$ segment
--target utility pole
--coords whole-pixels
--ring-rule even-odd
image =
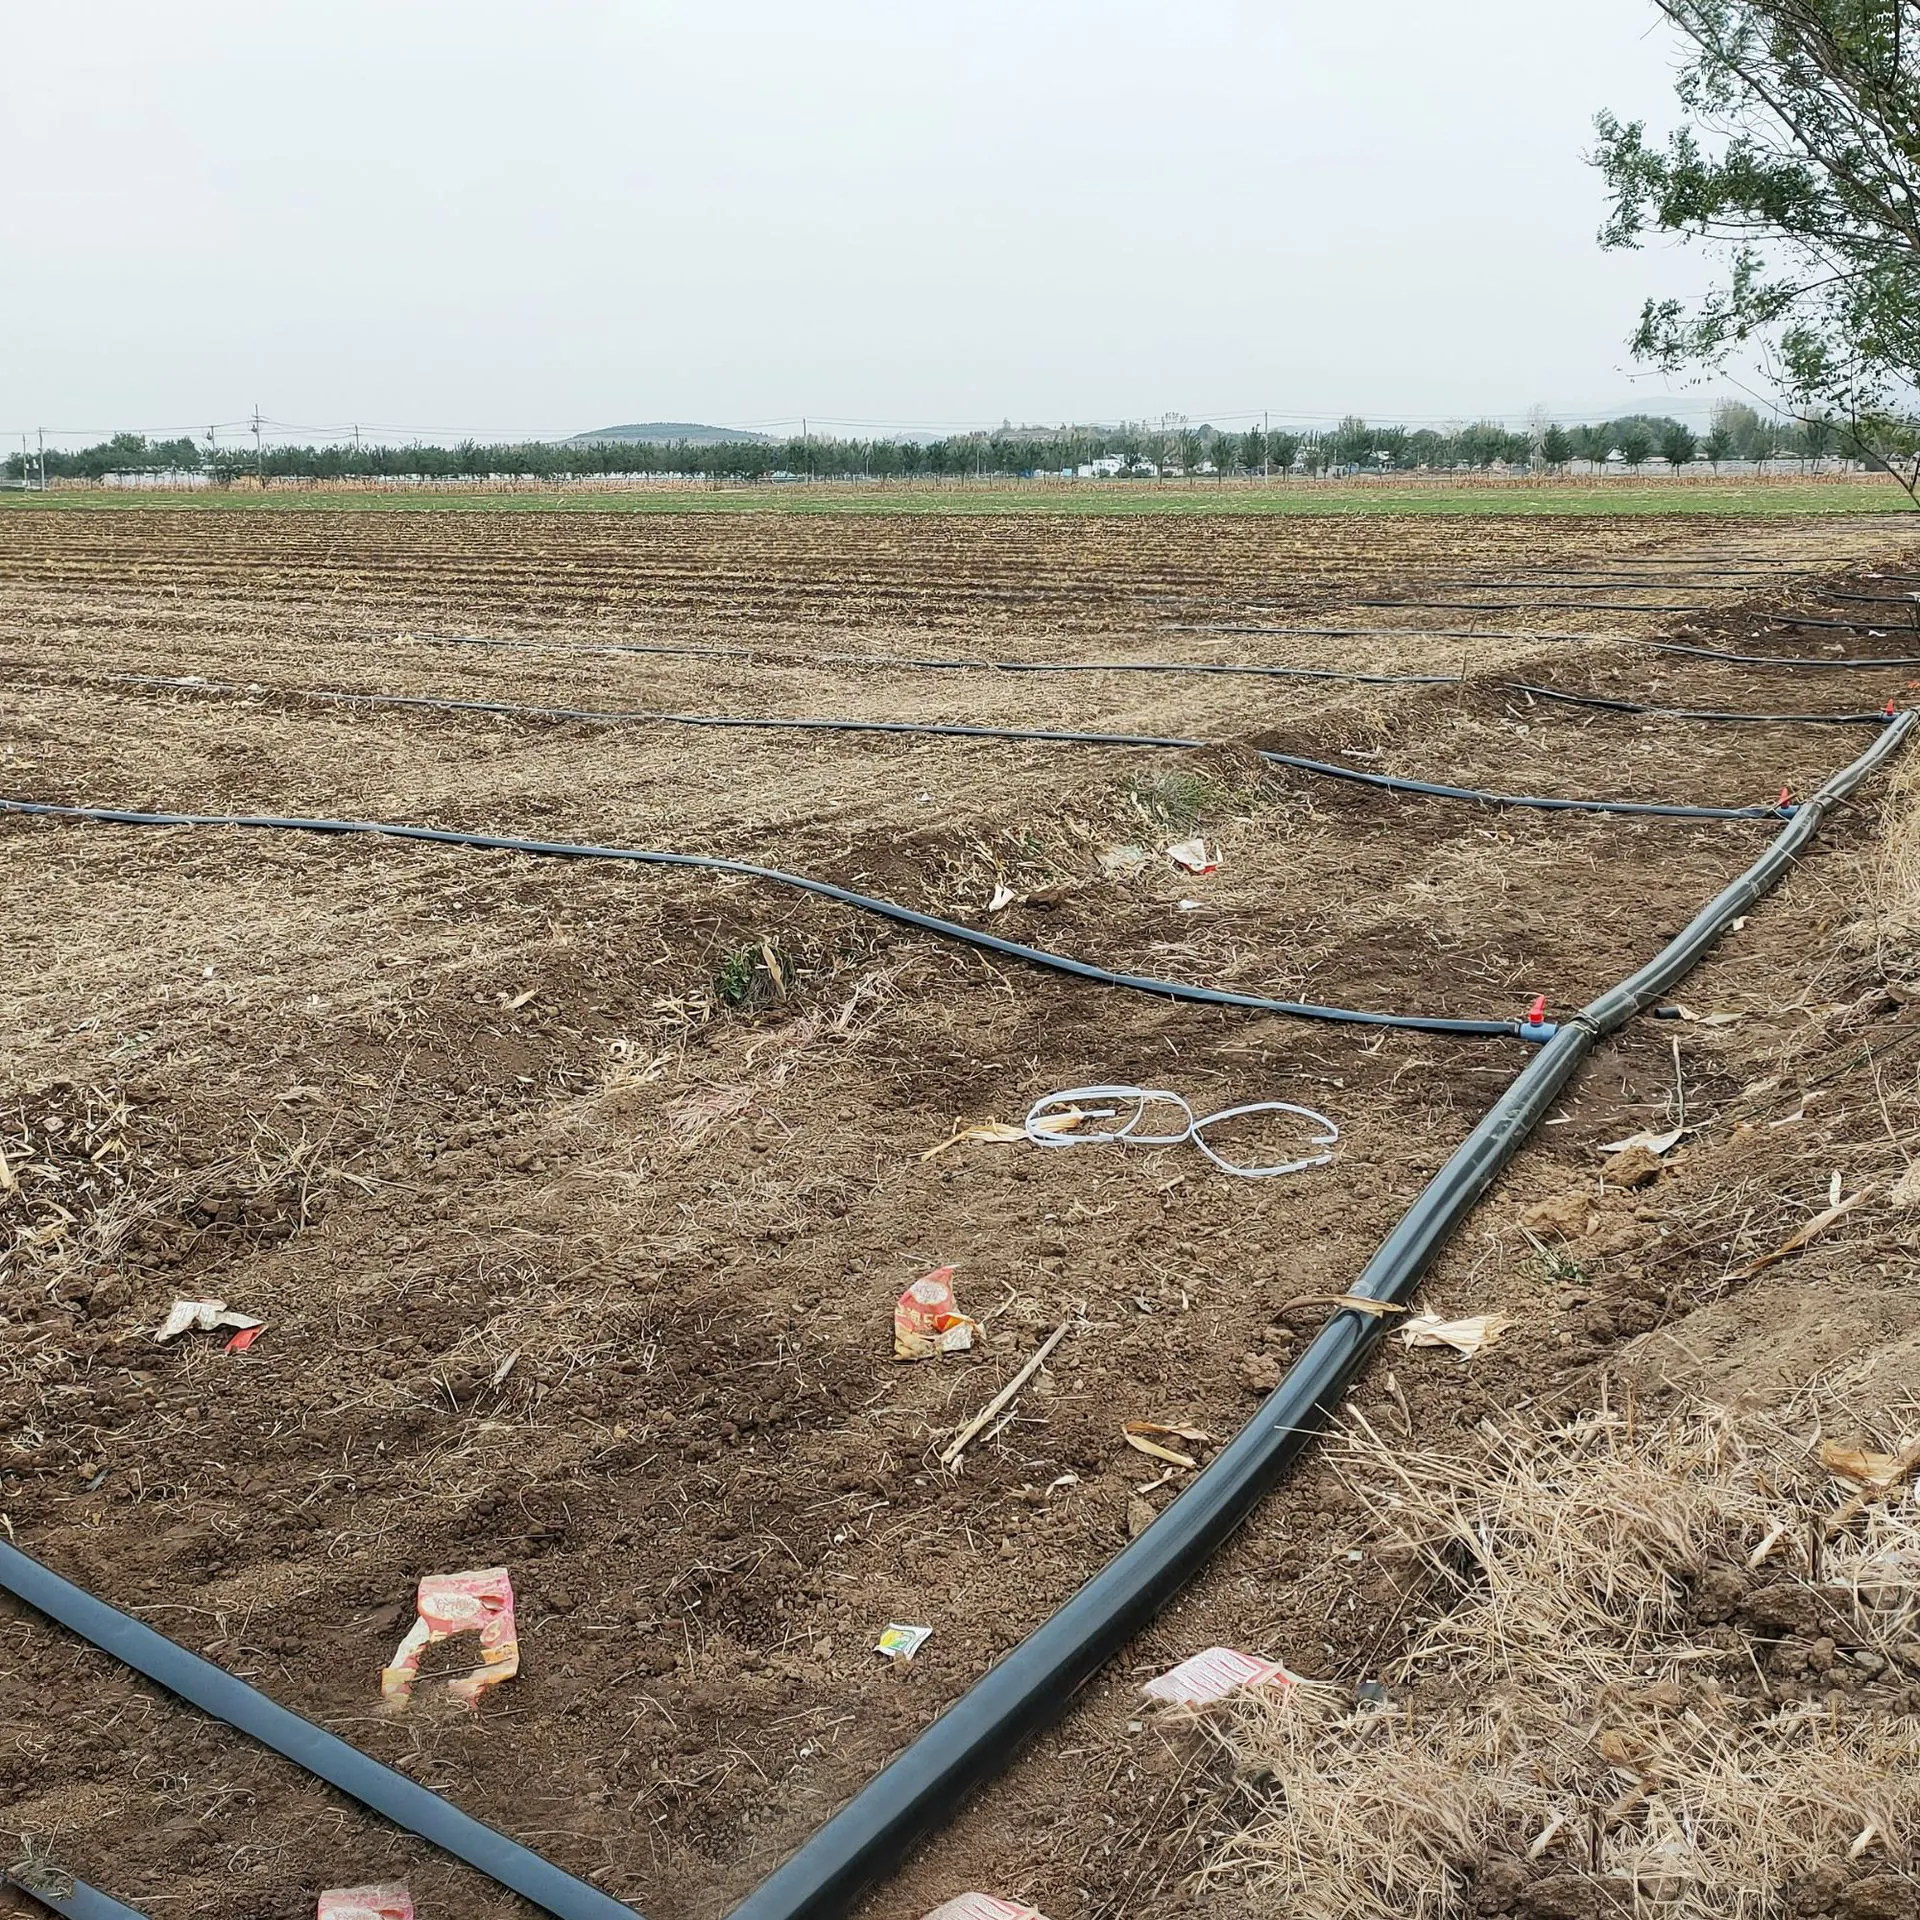
[[[38,432],[38,460],[39,490],[45,492],[47,488],[44,441],[46,432],[42,427]]]
[[[1270,442],[1270,411],[1263,409],[1262,447],[1263,453],[1263,479],[1270,478],[1271,465]]]
[[[263,446],[262,439],[262,418],[256,401],[251,422],[256,443],[256,474],[263,492],[265,483]]]

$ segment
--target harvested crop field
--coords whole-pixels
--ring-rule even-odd
[[[1528,1056],[1527,1039],[1302,1019],[1075,980],[752,876],[268,828],[0,818],[0,911],[12,933],[0,1100],[0,1514],[19,1547],[645,1913],[715,1920],[1181,1491],[1188,1474],[1127,1446],[1123,1421],[1196,1429],[1195,1458],[1242,1426],[1373,1249]],[[1762,850],[1790,802],[1861,752],[1920,675],[1919,565],[1906,520],[1281,520],[276,513],[0,516],[0,798],[126,811],[378,822],[749,861],[1129,975],[1351,1009],[1506,1023],[1564,1015],[1639,966]],[[1698,1112],[1728,1112],[1769,1059],[1845,1047],[1901,938],[1831,951],[1879,850],[1881,789],[1869,787],[1686,995],[1743,1023],[1637,1023],[1602,1049],[1432,1281],[1436,1302],[1517,1322],[1484,1359],[1394,1348],[1362,1395],[1412,1436],[1459,1436],[1492,1411],[1580,1396],[1625,1345],[1744,1299],[1814,1345],[1798,1300],[1728,1279],[1823,1205],[1836,1149],[1768,1131],[1738,1179],[1602,1195],[1583,1264],[1542,1268],[1524,1209],[1594,1185],[1595,1146],[1668,1119],[1675,1077]],[[1220,1641],[1353,1686],[1414,1634],[1328,1465],[1283,1486],[1189,1595],[865,1911],[906,1920],[969,1885],[1027,1899],[1057,1919],[1287,1910],[1228,1838],[1238,1787],[1221,1749],[1130,1733],[1140,1677]],[[0,1824],[151,1915],[305,1916],[318,1888],[405,1877],[427,1915],[533,1911],[7,1602],[0,1615]],[[1338,1123],[1331,1165],[1237,1181],[1194,1149],[942,1140],[1095,1082],[1172,1088],[1200,1113],[1280,1099]],[[504,1564],[514,1576],[522,1670],[471,1710],[426,1687],[404,1717],[381,1713],[379,1685],[423,1574]],[[892,1357],[892,1302],[914,1278],[948,1264],[980,1342],[919,1366]],[[1497,807],[1350,782],[1270,755],[1504,794],[1749,811],[1745,818]],[[153,1333],[174,1299],[218,1298],[267,1327],[247,1352]],[[1060,1327],[1051,1357],[955,1474],[941,1451]],[[1295,1158],[1298,1126],[1229,1122],[1208,1143],[1243,1164]],[[1903,1240],[1860,1295],[1889,1326],[1912,1304]],[[874,1654],[890,1621],[934,1628],[910,1663]],[[1869,1091],[1844,1135],[1892,1153]],[[1688,1393],[1715,1373],[1685,1341]]]

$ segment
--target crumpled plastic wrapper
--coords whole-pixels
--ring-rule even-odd
[[[322,1891],[319,1897],[316,1920],[415,1920],[415,1908],[410,1893],[404,1885],[388,1884]]]
[[[1294,1685],[1296,1678],[1281,1664],[1225,1647],[1212,1647],[1192,1657],[1144,1684],[1140,1691],[1150,1699],[1177,1706],[1198,1707],[1212,1705],[1243,1689],[1274,1684]]]
[[[894,1311],[894,1351],[899,1360],[917,1361],[971,1348],[980,1329],[979,1324],[958,1310],[951,1284],[954,1267],[940,1268],[912,1284],[900,1296]]]
[[[501,1683],[517,1674],[519,1658],[511,1583],[505,1567],[445,1575],[428,1575],[420,1580],[416,1602],[417,1618],[381,1675],[381,1694],[390,1708],[404,1708],[412,1697],[422,1653],[430,1646],[461,1633],[477,1632],[482,1665],[476,1671],[460,1674],[447,1683],[448,1695],[472,1704],[484,1689]]]

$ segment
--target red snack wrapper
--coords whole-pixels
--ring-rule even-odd
[[[483,1690],[511,1678],[519,1668],[512,1588],[505,1567],[446,1575],[424,1576],[418,1585],[416,1621],[399,1645],[393,1660],[381,1673],[381,1692],[389,1705],[403,1708],[411,1698],[422,1653],[431,1645],[458,1634],[477,1632],[482,1663],[480,1670],[460,1675],[448,1683],[449,1695],[472,1703]]]
[[[896,1358],[916,1361],[971,1348],[979,1324],[958,1311],[950,1280],[955,1270],[949,1265],[933,1272],[909,1286],[898,1299],[894,1314],[894,1345]]]
[[[323,1891],[319,1896],[317,1920],[415,1920],[415,1911],[410,1892],[402,1885],[389,1884]]]

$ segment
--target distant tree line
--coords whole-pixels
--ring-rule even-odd
[[[1576,462],[1618,461],[1635,470],[1657,455],[1671,463],[1815,459],[1837,451],[1837,430],[1825,421],[1770,422],[1748,405],[1718,407],[1705,436],[1666,416],[1634,415],[1596,425],[1540,425],[1526,432],[1488,421],[1449,430],[1372,425],[1354,416],[1325,432],[1132,425],[1045,430],[1012,428],[927,440],[806,437],[725,441],[708,444],[621,442],[425,445],[270,446],[262,450],[120,434],[91,448],[45,452],[48,478],[97,478],[112,472],[207,472],[216,483],[262,473],[269,477],[466,479],[496,476],[696,475],[716,479],[936,479],[1077,473],[1092,466],[1113,474],[1178,474],[1195,480],[1228,476],[1506,469],[1557,470]],[[38,454],[12,454],[0,469],[15,482],[39,475]]]

